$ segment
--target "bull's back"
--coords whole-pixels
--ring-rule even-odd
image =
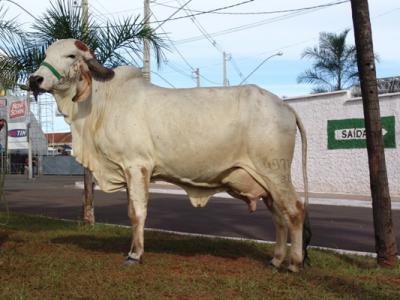
[[[148,124],[159,162],[172,173],[180,171],[183,176],[208,176],[212,173],[222,172],[234,165],[243,164],[249,164],[254,165],[254,159],[263,158],[268,151],[282,151],[279,144],[283,136],[295,130],[295,121],[291,113],[278,97],[254,86],[242,86],[244,87],[220,88],[188,89],[175,90],[161,89],[153,91],[146,102],[146,115],[149,122]]]

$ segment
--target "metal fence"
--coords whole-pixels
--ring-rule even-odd
[[[46,156],[34,157],[33,170],[34,177],[39,173],[45,175],[83,175],[83,167],[76,161],[74,157],[70,156],[65,156],[60,155],[56,156]],[[9,155],[8,157],[4,156],[1,156],[0,163],[0,170],[9,174],[23,174],[27,175],[27,155]]]
[[[83,175],[84,171],[82,165],[77,162],[73,156],[67,156],[60,155],[58,156],[42,156],[42,171],[43,175]]]

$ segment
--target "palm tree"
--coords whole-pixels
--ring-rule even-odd
[[[6,20],[7,9],[0,5],[0,34],[2,37],[1,44],[3,44],[24,36],[24,33],[19,29],[20,27],[15,19]],[[13,73],[14,67],[13,59],[12,61],[1,49],[3,49],[0,46],[0,87],[7,88],[13,87],[13,86],[16,81],[15,71]]]
[[[350,30],[348,28],[339,34],[323,32],[319,34],[319,44],[311,48],[306,48],[302,54],[302,58],[309,58],[314,60],[312,68],[305,71],[297,77],[298,83],[307,83],[315,85],[313,89],[313,93],[334,91],[345,89],[349,87],[358,81],[358,74],[356,52],[355,46],[346,44],[346,38]]]
[[[163,56],[162,50],[165,46],[163,40],[150,28],[146,26],[138,18],[129,17],[124,19],[112,20],[101,26],[95,22],[93,16],[89,14],[88,31],[84,30],[82,23],[82,11],[78,8],[74,7],[71,0],[56,0],[41,17],[35,19],[32,27],[32,31],[25,34],[8,30],[9,36],[0,43],[0,52],[4,53],[0,56],[1,80],[8,78],[7,85],[25,82],[28,75],[38,68],[44,58],[47,47],[57,39],[74,38],[84,41],[94,51],[99,62],[111,67],[129,64],[138,65],[141,59],[141,53],[143,39],[148,39],[155,52],[158,64]],[[12,20],[6,23],[10,29],[18,28]]]

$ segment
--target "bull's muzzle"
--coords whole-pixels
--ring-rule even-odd
[[[46,92],[46,91],[40,88],[40,86],[44,79],[42,76],[34,75],[33,75],[29,77],[29,89],[32,91],[35,98],[36,100],[37,98],[37,96],[41,93]]]

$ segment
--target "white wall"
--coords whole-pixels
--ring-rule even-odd
[[[308,162],[309,188],[310,192],[329,193],[344,193],[366,195],[370,195],[369,177],[367,153],[367,149],[342,149],[328,150],[327,120],[358,118],[363,118],[363,108],[361,98],[351,98],[350,92],[346,91],[312,95],[301,97],[283,99],[297,111],[307,131],[308,143]],[[400,151],[399,147],[400,133],[399,123],[400,119],[400,93],[380,95],[380,104],[381,116],[395,116],[396,148],[385,148],[385,152],[390,192],[392,196],[400,196]],[[300,138],[298,133],[294,160],[292,177],[297,190],[303,191],[301,169],[301,149]]]

